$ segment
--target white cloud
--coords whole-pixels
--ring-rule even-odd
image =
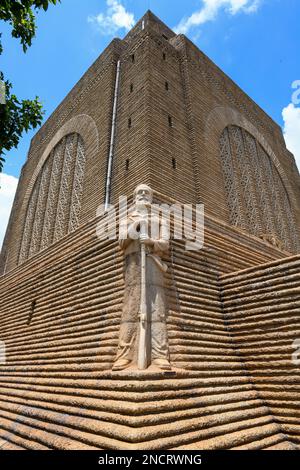
[[[283,109],[282,114],[284,122],[284,126],[283,130],[286,143],[289,150],[294,154],[299,171],[300,171],[300,107],[296,107],[292,102],[288,106]]]
[[[134,14],[126,10],[119,0],[106,0],[107,8],[106,13],[100,13],[95,16],[89,16],[88,21],[96,24],[102,34],[107,35],[111,35],[116,33],[120,29],[124,29],[128,31],[133,27],[135,23]]]
[[[18,179],[12,176],[6,174],[0,173],[0,187],[1,185],[0,192],[0,247],[1,247],[5,235],[6,229],[10,214],[18,182]]]
[[[197,26],[201,25],[207,22],[215,19],[218,14],[221,10],[226,10],[229,14],[234,15],[239,12],[243,12],[248,14],[256,12],[262,0],[202,0],[203,5],[200,9],[196,11],[189,17],[182,19],[178,25],[174,29],[176,33],[180,33],[187,34],[190,29]]]

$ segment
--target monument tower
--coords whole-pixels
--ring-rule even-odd
[[[300,443],[298,350],[300,342],[299,301],[300,277],[300,178],[293,156],[286,148],[280,127],[184,35],[176,35],[149,10],[123,40],[114,39],[34,136],[21,175],[1,255],[0,274],[0,449],[297,449]],[[205,205],[205,240],[202,250],[185,251],[184,241],[161,237],[151,241],[142,232],[142,203]],[[135,240],[128,233],[125,241],[100,239],[97,233],[106,221],[97,208],[102,204],[117,204],[120,196],[127,196],[132,207],[131,222],[141,235]],[[144,343],[144,356],[137,350]]]

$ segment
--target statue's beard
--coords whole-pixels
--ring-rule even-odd
[[[151,201],[147,199],[144,199],[136,201],[136,207],[140,207],[140,208],[144,207],[149,208],[151,205]]]

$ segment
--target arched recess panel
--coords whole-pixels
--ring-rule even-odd
[[[231,224],[242,229],[247,232],[259,237],[281,249],[297,253],[300,249],[299,241],[292,209],[287,191],[280,175],[272,160],[260,143],[248,132],[244,129],[235,125],[229,125],[223,131],[220,138],[220,151]]]
[[[43,250],[77,228],[79,224],[86,158],[83,138],[77,133],[70,133],[61,139],[54,147],[45,161],[34,184],[28,203],[23,234],[19,254],[19,265],[42,250]]]

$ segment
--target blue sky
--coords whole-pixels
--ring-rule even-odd
[[[300,79],[300,63],[299,59],[300,43],[300,0],[187,0],[183,1],[175,0],[63,0],[60,5],[50,7],[47,13],[38,13],[38,31],[32,47],[24,55],[18,40],[10,38],[10,28],[2,23],[0,29],[3,33],[4,52],[0,59],[0,68],[13,83],[15,93],[21,98],[32,98],[38,94],[44,104],[47,118],[114,36],[124,37],[129,27],[149,8],[169,26],[183,32],[222,69],[278,123],[285,127],[288,144],[300,160],[300,106],[292,102],[292,83]],[[32,133],[23,136],[18,149],[10,151],[6,156],[3,180],[9,175],[18,178],[28,150]],[[5,217],[1,211],[7,203],[2,201],[0,193],[0,216],[4,225]]]

